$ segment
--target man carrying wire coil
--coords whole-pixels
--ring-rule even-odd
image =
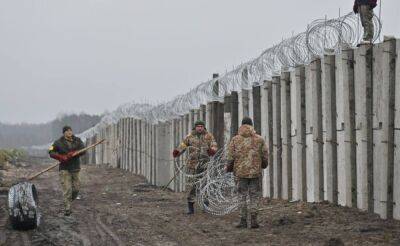
[[[176,158],[180,156],[184,152],[188,149],[188,159],[186,163],[186,175],[187,175],[185,191],[186,193],[188,205],[188,214],[194,214],[194,203],[196,196],[196,182],[200,174],[206,171],[207,167],[207,163],[210,161],[210,157],[215,155],[217,150],[217,144],[215,140],[213,135],[206,130],[204,121],[199,120],[195,122],[194,127],[192,131],[173,152],[173,157]]]

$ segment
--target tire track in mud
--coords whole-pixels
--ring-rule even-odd
[[[182,245],[182,241],[187,245],[194,245],[200,242],[191,239],[186,233],[182,233],[182,227],[177,227],[170,223],[175,215],[165,211],[161,212],[153,208],[165,208],[165,201],[174,201],[174,198],[164,197],[155,197],[155,195],[160,195],[156,188],[146,183],[133,184],[134,189],[131,192],[135,193],[134,200],[132,200],[132,194],[122,194],[122,196],[129,195],[123,200],[130,200],[131,204],[128,208],[112,209],[107,212],[111,214],[117,219],[121,219],[121,214],[128,214],[122,220],[127,224],[123,226],[130,229],[129,234],[136,239],[135,243],[141,243],[145,245],[151,244],[158,245]],[[192,227],[185,227],[185,230],[189,230],[193,233],[204,237],[204,233]],[[140,190],[136,188],[140,186]]]
[[[93,213],[93,210],[89,208],[91,204],[96,204],[97,197],[87,195],[89,196],[85,196],[86,198],[77,204],[74,210],[79,211],[76,216],[78,225],[78,229],[79,233],[78,235],[74,233],[74,236],[80,238],[82,242],[91,243],[91,245],[112,245],[125,246],[124,242],[113,231],[110,227],[103,222],[101,216],[105,214],[100,210],[96,209]]]
[[[107,233],[115,242],[118,246],[125,246],[125,245],[116,234],[113,233],[111,229],[104,224],[101,220],[101,218],[99,214],[96,218],[97,225]]]
[[[85,236],[84,234],[80,234],[74,231],[69,231],[69,232],[74,238],[78,238],[81,242],[83,245],[84,246],[90,246],[92,245],[90,241],[89,237]]]
[[[183,221],[181,222],[183,227],[178,226],[174,222],[174,217],[180,217],[180,215],[174,213],[174,205],[169,206],[164,203],[169,202],[175,204],[175,198],[171,198],[166,194],[159,191],[159,189],[148,184],[138,184],[133,186],[136,187],[140,185],[146,192],[138,196],[140,203],[136,204],[134,211],[142,211],[139,213],[134,212],[134,214],[130,213],[129,220],[133,225],[139,225],[140,230],[150,231],[150,236],[156,241],[162,242],[162,245],[182,245],[182,241],[187,245],[196,245],[203,242],[196,241],[200,238],[206,236],[200,229],[192,227],[189,223],[185,224],[184,220],[189,219],[186,215],[182,217]],[[166,210],[153,211],[154,208],[166,208]],[[192,239],[193,234],[197,236],[197,239]],[[189,234],[185,232],[189,230]],[[184,213],[179,210],[179,213]],[[180,205],[178,205],[180,210]]]
[[[154,232],[163,235],[165,239],[174,240],[168,245],[180,245],[183,241],[188,245],[195,245],[200,244],[205,242],[197,242],[198,238],[207,237],[200,229],[192,226],[188,223],[184,228],[184,229],[168,222],[171,220],[168,216],[158,214],[155,216],[152,214],[146,214],[151,227]],[[195,234],[197,239],[193,240],[192,238]],[[183,219],[194,219],[189,217]]]
[[[32,238],[32,242],[31,240],[33,246],[40,246],[44,245],[59,246],[49,238],[41,233],[37,231],[36,232]]]
[[[124,210],[127,208],[109,209],[105,212],[98,211],[102,216],[106,216],[106,223],[102,224],[118,224],[119,229],[118,233],[122,235],[121,240],[125,240],[126,245],[142,245],[166,245],[170,246],[175,245],[181,245],[178,238],[168,233],[170,230],[166,229],[167,224],[163,223],[163,219],[157,218],[157,216],[151,216],[145,211],[143,207],[139,207],[141,208],[133,211],[142,211],[138,214],[132,214],[132,210],[130,211]]]
[[[107,237],[106,235],[100,227],[100,226],[96,224],[95,227],[96,232],[98,233],[101,239],[101,241],[105,241]]]
[[[161,225],[154,223],[142,222],[145,220],[136,219],[130,216],[129,221],[129,222],[151,234],[152,239],[154,239],[158,241],[164,245],[170,245],[168,246],[176,245],[180,245],[179,241],[181,241],[180,238],[176,237],[173,233],[166,233],[166,231],[171,232],[175,229],[173,228],[172,228],[166,224]]]
[[[64,217],[61,215],[56,216],[52,216],[46,219],[42,225],[37,230],[33,231],[33,235],[31,240],[33,246],[46,245],[80,245],[89,246],[93,245],[90,240],[90,237],[87,235],[86,230],[80,231],[79,228],[76,232],[76,226],[78,225],[74,218],[68,217]]]

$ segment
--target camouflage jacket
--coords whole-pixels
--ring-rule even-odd
[[[192,131],[183,141],[177,148],[181,155],[188,148],[188,159],[186,164],[189,169],[196,169],[199,163],[205,163],[209,161],[208,149],[212,149],[217,150],[217,144],[212,134],[206,131],[199,135],[196,131]]]
[[[235,176],[241,178],[255,178],[261,176],[262,170],[262,162],[267,163],[268,159],[268,149],[263,138],[259,135],[256,134],[253,127],[248,125],[242,125],[239,129],[239,134],[232,138],[228,147],[227,156],[226,156],[228,163],[233,163],[233,171]]]

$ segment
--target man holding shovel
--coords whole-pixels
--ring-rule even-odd
[[[59,173],[64,200],[65,212],[64,211],[65,216],[69,216],[71,213],[71,202],[77,198],[78,196],[80,185],[79,175],[80,169],[80,161],[79,157],[85,154],[85,152],[77,154],[77,150],[78,151],[85,148],[84,144],[81,139],[73,135],[72,128],[66,125],[63,129],[63,136],[59,139],[55,141],[49,150],[50,157],[59,161],[60,161],[59,169],[61,173]]]

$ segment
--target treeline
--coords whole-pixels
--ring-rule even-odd
[[[72,127],[76,135],[88,129],[100,122],[101,116],[81,113],[81,114],[62,115],[50,122],[41,124],[30,124],[26,123],[16,124],[8,124],[0,123],[0,148],[17,148],[25,146],[40,145],[46,144],[53,141],[62,134],[62,128],[64,125],[68,125]]]

